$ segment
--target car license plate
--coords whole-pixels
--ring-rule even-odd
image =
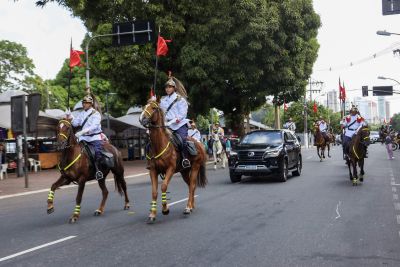
[[[246,165],[246,169],[255,170],[257,169],[257,166],[255,165]]]

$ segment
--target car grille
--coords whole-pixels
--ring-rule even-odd
[[[264,151],[240,151],[238,152],[239,160],[242,161],[258,161],[263,160],[263,157]],[[249,156],[249,153],[252,152],[254,153],[254,156]]]

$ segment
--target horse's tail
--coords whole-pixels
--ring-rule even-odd
[[[206,169],[205,162],[203,162],[200,167],[199,173],[197,179],[197,185],[200,187],[204,188],[206,185],[208,181],[206,175]]]
[[[123,193],[123,188],[122,186],[125,182],[123,174],[121,175],[116,175],[115,173],[114,178],[115,184],[115,188],[122,197]]]

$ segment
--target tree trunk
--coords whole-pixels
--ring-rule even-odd
[[[274,105],[275,111],[275,122],[274,127],[275,129],[279,129],[281,128],[280,121],[280,109],[278,105]]]
[[[251,132],[250,131],[250,113],[249,113],[247,114],[246,115],[246,124],[245,133]]]

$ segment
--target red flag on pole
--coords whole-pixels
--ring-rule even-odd
[[[70,54],[70,61],[69,65],[71,69],[72,68],[76,66],[80,66],[82,65],[80,55],[84,54],[84,52],[83,51],[75,50],[74,51],[71,47]]]
[[[346,98],[346,94],[344,82],[343,81],[342,92],[342,96],[343,102]]]
[[[150,95],[150,99],[152,100],[156,100],[156,95],[153,88],[151,88]]]
[[[314,99],[314,103],[313,108],[314,113],[317,113],[318,112],[318,108],[316,103]]]
[[[171,42],[171,40],[166,40],[162,37],[159,34],[157,44],[157,48],[156,55],[159,56],[166,56],[168,52],[168,48],[167,43]]]

